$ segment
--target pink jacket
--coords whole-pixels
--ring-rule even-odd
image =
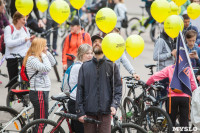
[[[161,79],[169,78],[170,83],[171,82],[175,66],[173,65],[169,65],[171,66],[166,67],[160,71],[151,76],[146,83],[148,85],[150,85],[156,81],[163,80]],[[194,80],[196,80],[193,77],[192,73],[191,73],[191,69],[189,69],[190,71],[189,71],[191,86],[193,92],[197,87]],[[177,93],[173,92],[170,88],[171,97],[190,97],[190,96],[184,93]],[[169,93],[168,96],[169,98]],[[169,89],[168,90],[169,92]]]

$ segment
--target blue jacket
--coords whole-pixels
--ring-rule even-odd
[[[196,43],[192,49],[190,49],[187,45],[188,52],[190,53],[194,50],[196,50],[199,58],[198,60],[196,59],[191,59],[192,67],[199,67],[200,65],[200,49]]]

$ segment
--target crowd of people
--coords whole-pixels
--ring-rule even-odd
[[[72,130],[76,133],[93,133],[97,132],[104,133],[111,133],[111,119],[110,115],[115,115],[121,100],[122,94],[122,84],[120,70],[120,63],[122,63],[125,68],[136,80],[140,80],[140,77],[127,58],[125,52],[123,54],[115,63],[111,62],[104,54],[102,48],[102,41],[105,34],[99,34],[91,36],[81,26],[81,22],[77,16],[69,23],[71,32],[66,36],[62,51],[62,58],[63,74],[70,68],[70,77],[68,83],[70,95],[70,99],[68,103],[69,112],[78,115],[80,121],[71,121]],[[52,27],[60,27],[51,17],[48,9],[46,14],[46,18],[42,19],[36,7],[36,1],[34,0],[34,8],[33,10],[37,19],[34,19],[33,15],[23,16],[15,9],[15,0],[11,0],[10,11],[11,11],[12,23],[10,23],[4,14],[4,1],[0,0],[0,35],[4,35],[5,49],[5,53],[3,53],[7,62],[7,68],[9,76],[9,80],[13,82],[9,85],[9,89],[18,79],[12,80],[18,73],[18,60],[10,53],[15,53],[20,54],[23,59],[22,65],[26,67],[28,77],[32,77],[30,80],[30,89],[29,98],[34,107],[34,119],[48,118],[48,109],[49,103],[48,99],[51,86],[51,81],[48,75],[51,69],[56,63],[55,59],[48,50],[50,42],[50,35],[45,38],[39,38],[34,35],[30,35],[29,28],[39,33],[43,32],[46,23],[46,31]],[[163,96],[168,95],[168,98],[166,102],[166,113],[167,111],[175,127],[177,113],[180,115],[180,127],[188,127],[189,125],[190,96],[184,93],[176,93],[169,88],[169,83],[172,79],[177,50],[176,45],[177,39],[169,37],[163,29],[163,31],[155,43],[153,53],[153,60],[158,62],[157,67],[158,72],[151,76],[145,84],[150,85],[156,81],[160,81],[165,84],[166,90],[162,93]],[[184,36],[184,40],[192,63],[192,67],[196,68],[200,68],[200,50],[199,46],[200,42],[200,22],[198,17],[196,20],[191,20],[187,14],[186,10],[188,5],[192,2],[200,4],[200,0],[189,0],[182,6],[181,14],[184,24],[184,28],[182,32]],[[86,2],[90,7],[85,6],[80,10],[90,9],[95,11],[107,5],[108,5],[113,9],[117,16],[117,22],[116,27],[110,32],[119,34],[122,27],[121,23],[125,16],[127,9],[123,0],[103,0],[99,1],[93,0],[86,0]],[[141,0],[146,3],[145,7],[149,17],[141,29],[144,33],[144,29],[153,18],[150,12],[150,8],[153,0]],[[54,55],[58,55],[57,51],[57,42],[58,28],[53,33],[53,47],[52,47]],[[96,124],[84,123],[84,117],[91,117],[102,122],[98,125]],[[197,88],[192,73],[190,68],[189,75],[188,73],[193,91]],[[35,133],[45,127],[42,124],[37,127],[34,127]],[[70,54],[76,57],[75,61],[71,56],[66,54]],[[50,4],[55,0],[49,0]],[[199,77],[197,72],[197,82]],[[88,16],[89,21],[92,20]]]

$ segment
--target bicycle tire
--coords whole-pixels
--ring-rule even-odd
[[[128,22],[128,27],[126,29],[126,34],[127,38],[128,36],[134,34],[132,33],[139,34],[140,33],[140,29],[139,29],[141,25],[140,19],[136,17],[131,18]]]
[[[139,120],[139,125],[143,127],[143,124],[144,126],[144,129],[149,130],[155,133],[159,132],[163,132],[172,133],[172,126],[173,128],[172,122],[168,114],[162,109],[158,107],[152,106],[148,108],[142,113],[142,114]],[[150,122],[154,121],[153,122],[154,125],[150,127],[145,127],[148,125],[144,125],[145,122],[146,122],[146,118],[147,116],[149,120],[151,117],[152,114],[153,116],[153,120],[147,121]],[[162,119],[158,119],[160,116]],[[168,131],[163,131],[163,130],[167,130]],[[164,118],[161,117],[166,117]],[[147,129],[148,128],[150,129]]]
[[[34,131],[32,130],[34,126],[38,125],[39,124],[45,124],[45,128],[46,130],[46,127],[50,126],[50,125],[54,127],[58,126],[57,125],[57,123],[51,120],[45,119],[38,119],[36,120],[35,120],[29,123],[25,126],[24,126],[20,132],[21,133],[34,133]],[[60,126],[56,129],[55,133],[65,133],[62,127]],[[45,132],[47,131],[43,131]]]
[[[17,111],[12,108],[4,106],[0,106],[0,119],[1,117],[0,124],[0,132],[2,128],[3,130],[3,124],[5,120],[6,122],[4,123],[7,123],[7,120],[5,119],[9,119],[9,121],[11,120],[19,114]],[[26,123],[25,122],[23,118],[21,117],[23,116],[19,116],[13,123],[16,129],[16,127],[20,128],[18,129],[21,130],[21,128],[25,126]],[[8,131],[8,128],[12,128],[9,130],[13,131],[14,130],[12,126],[13,125],[9,125],[7,128]]]
[[[65,33],[66,35],[67,30],[66,26],[66,22],[65,22],[63,23],[62,23],[58,29],[58,34],[60,37],[64,37]]]
[[[124,109],[126,122],[132,122],[137,123],[140,115],[139,113],[141,112],[139,108],[140,107],[135,106],[137,105],[135,104],[133,99],[129,97],[127,97],[124,99],[123,106]]]
[[[88,32],[90,35],[91,37],[93,34],[95,29],[95,25],[89,25]]]
[[[61,52],[63,49],[64,44],[66,39],[66,38],[65,36],[61,44]]]
[[[138,125],[131,123],[122,123],[121,126],[123,130],[122,132],[121,129],[118,127],[114,127],[111,131],[111,133],[117,133],[115,132],[119,131],[119,133],[125,133],[127,131],[129,133],[137,133],[138,132],[143,133],[147,133],[147,131],[146,131],[141,127]],[[132,129],[130,128],[136,129],[135,132],[129,130]]]
[[[158,23],[156,23],[152,25],[150,30],[150,37],[152,41],[155,42],[158,38],[160,34],[160,28],[159,28],[159,24]],[[162,27],[161,28],[162,28]],[[161,29],[162,30],[162,29]]]
[[[58,82],[61,82],[60,77],[58,72],[57,65],[54,65],[54,68],[53,66],[55,74]]]

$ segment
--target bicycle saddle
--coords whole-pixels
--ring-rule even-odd
[[[60,95],[62,96],[51,96],[51,99],[54,100],[61,102],[63,102],[63,100],[68,99],[69,99],[69,96],[65,95]]]
[[[157,66],[153,64],[145,64],[147,65],[143,65],[147,68],[151,68]]]
[[[138,6],[143,9],[144,8],[146,7],[144,6]]]
[[[31,90],[21,90],[11,89],[11,91],[17,95],[24,95],[29,94],[29,91]]]

